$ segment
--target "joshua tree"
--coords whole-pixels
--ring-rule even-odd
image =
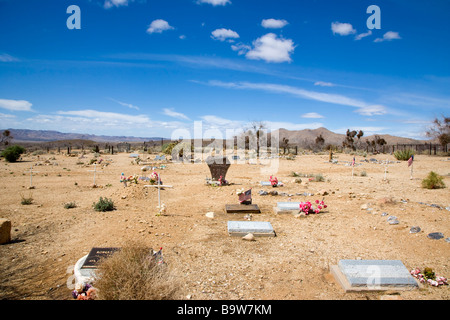
[[[6,145],[5,146],[9,144],[10,140],[14,139],[13,138],[9,130],[4,130],[1,137],[0,138],[0,145],[2,144]]]

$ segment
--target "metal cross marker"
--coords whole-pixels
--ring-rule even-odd
[[[144,187],[157,187],[158,189],[158,200],[159,208],[161,208],[161,202],[160,191],[161,187],[165,187],[172,188],[172,186],[170,185],[161,185],[160,183],[161,179],[159,174],[158,177],[157,185],[144,185]]]
[[[30,172],[30,188],[34,188],[32,186],[32,181],[33,167],[31,166],[29,171],[27,172]],[[33,171],[36,173],[39,171]]]
[[[96,185],[96,181],[95,183],[96,177],[96,171],[97,173],[96,169],[96,165],[97,165],[95,162],[94,166],[94,170],[89,170],[89,172],[94,172],[94,185]]]

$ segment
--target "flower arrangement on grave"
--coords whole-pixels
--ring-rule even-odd
[[[225,185],[229,183],[224,179],[222,175],[221,175],[218,180],[219,184],[219,185],[223,186],[221,185]]]
[[[431,268],[425,268],[422,272],[419,268],[415,268],[410,271],[410,274],[414,277],[418,279],[420,283],[427,283],[432,286],[448,285],[447,278],[440,276],[436,275],[432,270]]]
[[[272,187],[276,187],[278,184],[278,179],[276,177],[270,176],[269,180],[272,186]]]
[[[137,184],[139,179],[139,177],[138,175],[134,175],[126,177],[123,172],[120,177],[120,181],[122,184],[123,182],[125,186],[127,186],[127,182],[133,182]]]
[[[158,172],[153,172],[150,174],[150,178],[149,182],[151,185],[155,185],[159,183],[158,182],[159,177],[157,173]],[[161,180],[160,183],[161,184],[162,184]]]
[[[244,193],[245,191],[245,189],[243,188],[239,189],[236,190],[236,195],[240,195]]]
[[[78,283],[75,288],[76,289],[72,291],[72,296],[74,299],[81,300],[94,300],[97,296],[96,288],[95,288],[90,284],[86,284]]]
[[[157,206],[158,211],[156,215],[157,216],[165,215],[166,211],[166,207],[164,203],[162,204],[160,205],[162,206]]]
[[[324,202],[324,201],[315,200],[316,206],[316,208],[315,209],[310,201],[305,202],[301,202],[299,206],[301,211],[306,215],[311,214],[317,214],[321,212],[321,210],[327,208],[327,206]]]

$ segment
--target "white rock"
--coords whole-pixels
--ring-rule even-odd
[[[206,217],[210,218],[214,218],[215,216],[214,212],[208,212],[207,214],[206,212]]]
[[[241,239],[245,240],[250,241],[255,241],[255,238],[253,234],[251,233],[250,233],[246,235]]]

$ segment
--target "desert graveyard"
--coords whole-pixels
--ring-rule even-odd
[[[17,163],[0,162],[0,218],[11,221],[11,240],[0,246],[0,299],[21,300],[72,300],[74,264],[94,247],[120,247],[130,241],[138,242],[150,248],[162,248],[166,263],[176,269],[181,282],[178,299],[213,300],[382,300],[387,299],[410,300],[449,300],[450,290],[448,285],[434,286],[424,283],[410,290],[352,291],[347,293],[332,274],[332,267],[343,261],[400,260],[408,271],[428,267],[443,277],[450,278],[450,160],[446,157],[415,155],[413,177],[405,161],[398,161],[390,154],[356,156],[354,168],[350,165],[353,155],[338,152],[331,163],[327,154],[303,154],[288,158],[278,157],[278,171],[269,172],[267,163],[232,162],[225,177],[229,184],[221,186],[206,183],[211,174],[206,162],[177,163],[166,160],[155,160],[156,154],[139,154],[138,158],[130,153],[96,154],[89,152],[83,155],[51,154],[24,154]],[[230,222],[265,222],[273,228],[274,234],[245,240],[241,235],[231,236],[226,228]],[[238,204],[238,189],[252,189],[252,201],[261,211],[252,214],[226,213],[226,205]],[[314,204],[316,200],[323,201],[327,207],[317,214],[299,214],[287,204],[309,201]],[[423,189],[420,183],[431,170],[443,176],[446,189]],[[114,201],[115,211],[96,212],[92,206],[101,197]],[[139,177],[148,177],[156,171],[166,188],[147,187],[148,181]],[[282,184],[275,188],[261,183],[271,176],[276,176]],[[120,181],[122,173],[127,177],[134,176],[126,185]],[[323,177],[322,182],[313,178],[317,173]],[[22,204],[23,199],[32,199],[29,204]],[[143,172],[144,162],[151,168]],[[164,210],[158,207],[160,202],[164,204]],[[429,234],[441,236],[434,239]]]

